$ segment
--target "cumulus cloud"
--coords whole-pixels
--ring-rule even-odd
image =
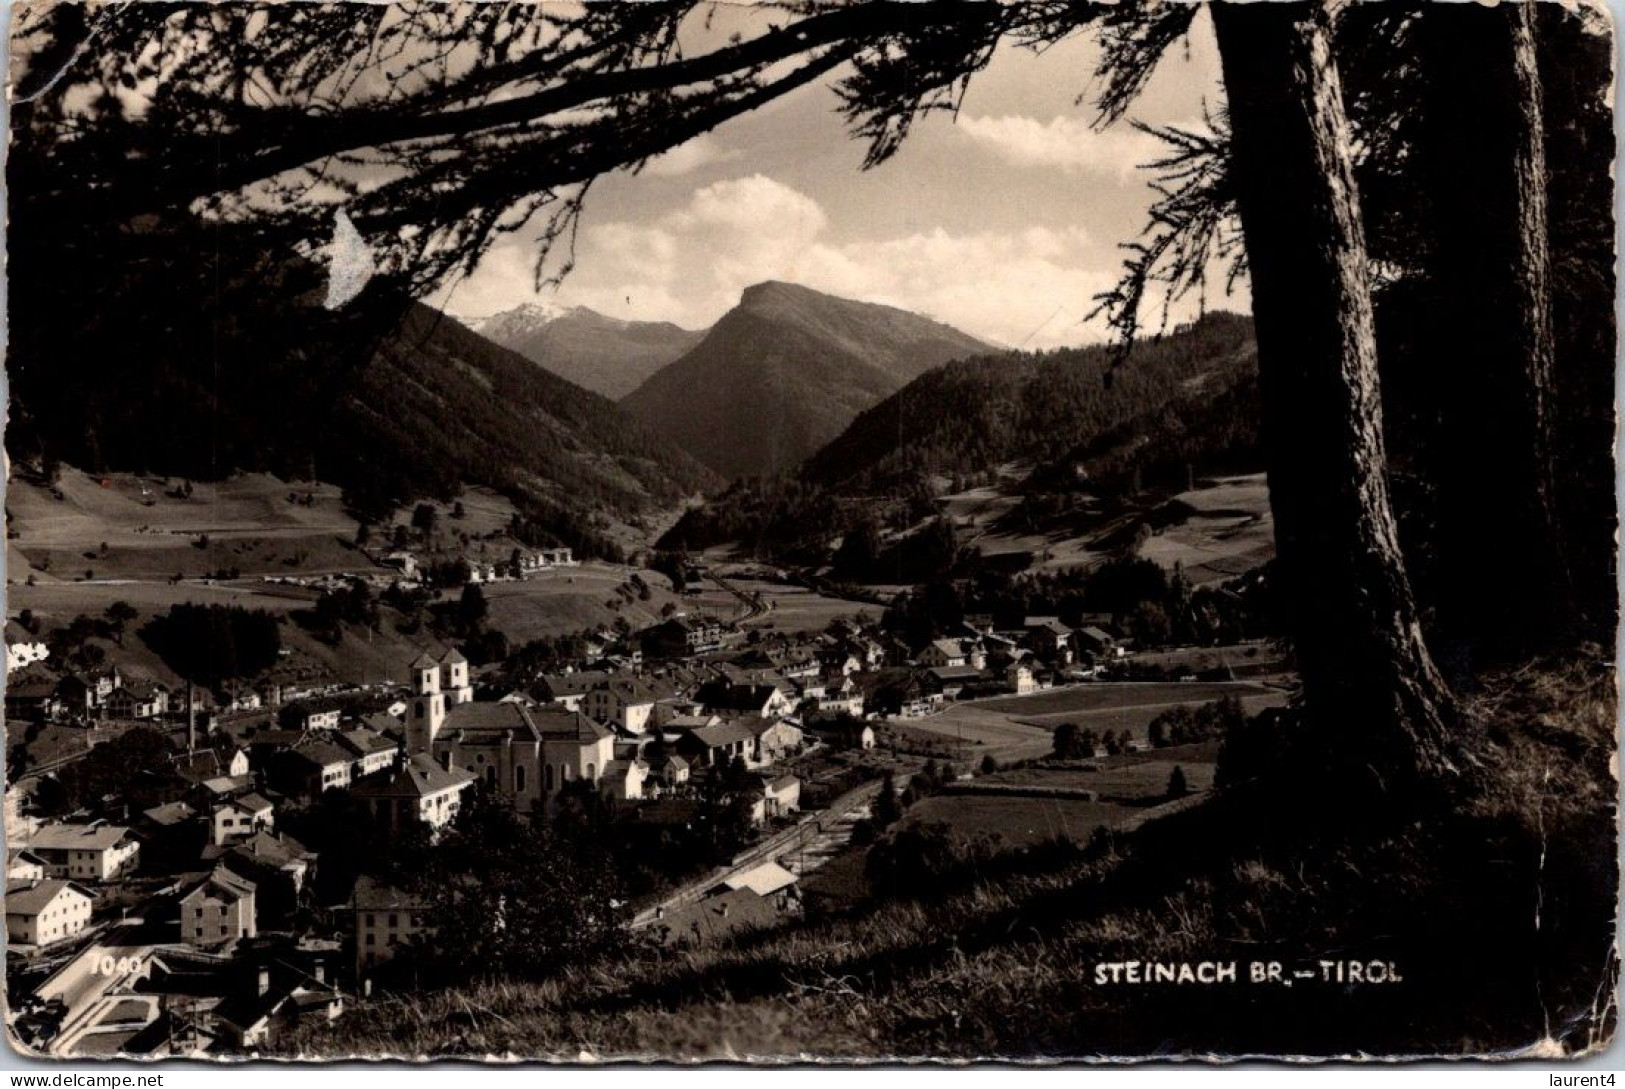
[[[843,297],[891,305],[924,314],[997,344],[1035,348],[1099,341],[1106,333],[1100,322],[1084,323],[1096,296],[1117,277],[1121,257],[1114,246],[1079,228],[1030,227],[1006,231],[954,232],[941,227],[892,237],[855,240],[832,238],[827,216],[817,202],[798,190],[763,175],[747,175],[698,188],[683,207],[644,223],[622,221],[584,225],[575,267],[557,300],[633,320],[670,320],[694,329],[708,325],[738,301],[743,288],[770,279],[790,281]],[[492,253],[452,309],[478,316],[531,300],[529,256],[516,246]]]
[[[652,176],[665,178],[678,177],[690,174],[709,166],[736,160],[742,153],[736,149],[727,148],[707,133],[650,160],[644,167],[644,173]]]
[[[1133,177],[1139,167],[1160,157],[1167,151],[1158,139],[1124,125],[1098,132],[1079,118],[1058,115],[1045,122],[1026,116],[965,116],[958,119],[957,126],[977,144],[1015,166],[1059,169],[1068,173],[1108,175],[1124,182]]]

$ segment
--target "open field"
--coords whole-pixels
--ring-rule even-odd
[[[972,704],[951,704],[941,713],[925,718],[896,721],[893,726],[944,740],[950,745],[965,746],[965,755],[979,758],[989,754],[1002,763],[1047,755],[1053,748],[1051,731],[1019,723],[1007,715]]]
[[[48,488],[13,479],[6,496],[13,538],[8,549],[8,581],[17,584],[33,573],[37,581],[81,580],[88,570],[96,578],[164,579],[176,574],[194,577],[225,568],[236,568],[247,574],[302,574],[366,570],[375,566],[353,544],[357,523],[344,512],[337,487],[285,482],[267,474],[239,474],[221,482],[194,482],[190,499],[169,496],[182,481],[124,473],[98,477],[64,468],[58,486],[59,500]]]
[[[1014,721],[1051,731],[1064,722],[1073,722],[1081,728],[1094,729],[1098,735],[1109,729],[1121,734],[1126,730],[1132,737],[1143,738],[1147,736],[1150,723],[1160,715],[1176,706],[1189,705],[1185,700],[1177,702],[1110,708],[1079,712],[1063,712],[1044,715],[1024,716]],[[1267,691],[1260,694],[1240,697],[1243,710],[1250,716],[1267,708],[1287,705],[1288,694],[1281,691]]]
[[[904,818],[904,824],[942,822],[963,833],[986,833],[999,836],[1002,848],[1020,847],[1059,837],[1086,842],[1097,828],[1111,826],[1139,811],[1134,807],[1108,802],[1076,799],[963,795],[940,795],[925,799],[910,808]]]
[[[1023,696],[1007,696],[975,701],[975,708],[1024,716],[1109,710],[1130,707],[1204,703],[1228,695],[1244,696],[1265,694],[1266,690],[1259,685],[1239,682],[1093,682],[1048,690]]]
[[[1205,743],[1177,746],[1080,763],[1067,767],[1031,767],[1006,769],[978,779],[978,783],[1024,787],[1076,789],[1096,791],[1105,802],[1141,802],[1163,798],[1173,768],[1182,768],[1191,791],[1204,791],[1212,788],[1218,742]]]
[[[1267,562],[1274,557],[1274,533],[1267,486],[1263,473],[1220,479],[1214,486],[1181,493],[1175,499],[1196,511],[1192,516],[1153,535],[1140,549],[1138,555],[1170,569],[1178,563],[1195,585],[1224,581]]]
[[[524,580],[489,583],[481,587],[489,605],[488,626],[505,633],[513,646],[545,636],[559,636],[614,623],[617,618],[625,618],[635,629],[659,623],[662,606],[672,601],[680,610],[693,611],[694,603],[671,594],[663,577],[642,573],[651,590],[647,602],[616,591],[626,585],[636,569],[591,561],[577,567],[552,570]]]

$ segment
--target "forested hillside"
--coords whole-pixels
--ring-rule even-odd
[[[324,308],[325,276],[318,265],[257,259],[254,240],[217,227],[139,232],[108,242],[119,258],[139,270],[112,292],[84,299],[83,320],[69,326],[41,321],[24,288],[12,294],[10,370],[13,398],[6,446],[16,461],[73,464],[95,472],[123,469],[216,480],[238,469],[338,483],[351,509],[368,518],[424,496],[451,497],[463,484],[483,484],[509,494],[536,532],[594,552],[611,547],[600,531],[606,519],[635,520],[716,483],[710,473],[601,396],[577,387],[420,304],[375,290],[340,312]]]
[[[1205,462],[1210,454],[1245,455],[1255,447],[1256,354],[1250,318],[1216,312],[1162,339],[1137,344],[1127,359],[1114,364],[1113,350],[1107,346],[983,357],[951,363],[928,373],[857,418],[845,432],[807,461],[802,477],[840,491],[865,492],[923,473],[977,472],[1013,459],[1044,464],[1071,457],[1092,476],[1152,468],[1170,460]]]

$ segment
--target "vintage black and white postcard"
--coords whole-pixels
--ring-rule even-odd
[[[827,1061],[1579,1056],[1613,1039],[1617,986],[1614,25],[1587,2],[993,2],[39,3],[10,9],[5,696],[6,1024],[13,1049],[41,1057]]]

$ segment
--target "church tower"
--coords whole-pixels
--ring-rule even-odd
[[[441,689],[445,694],[449,705],[454,706],[471,702],[474,697],[470,681],[468,660],[457,649],[451,649],[440,657],[441,679]]]
[[[441,690],[439,664],[426,653],[415,660],[410,668],[413,692],[407,720],[407,743],[410,754],[426,753],[432,756],[434,742],[445,720],[446,712],[445,695]]]

